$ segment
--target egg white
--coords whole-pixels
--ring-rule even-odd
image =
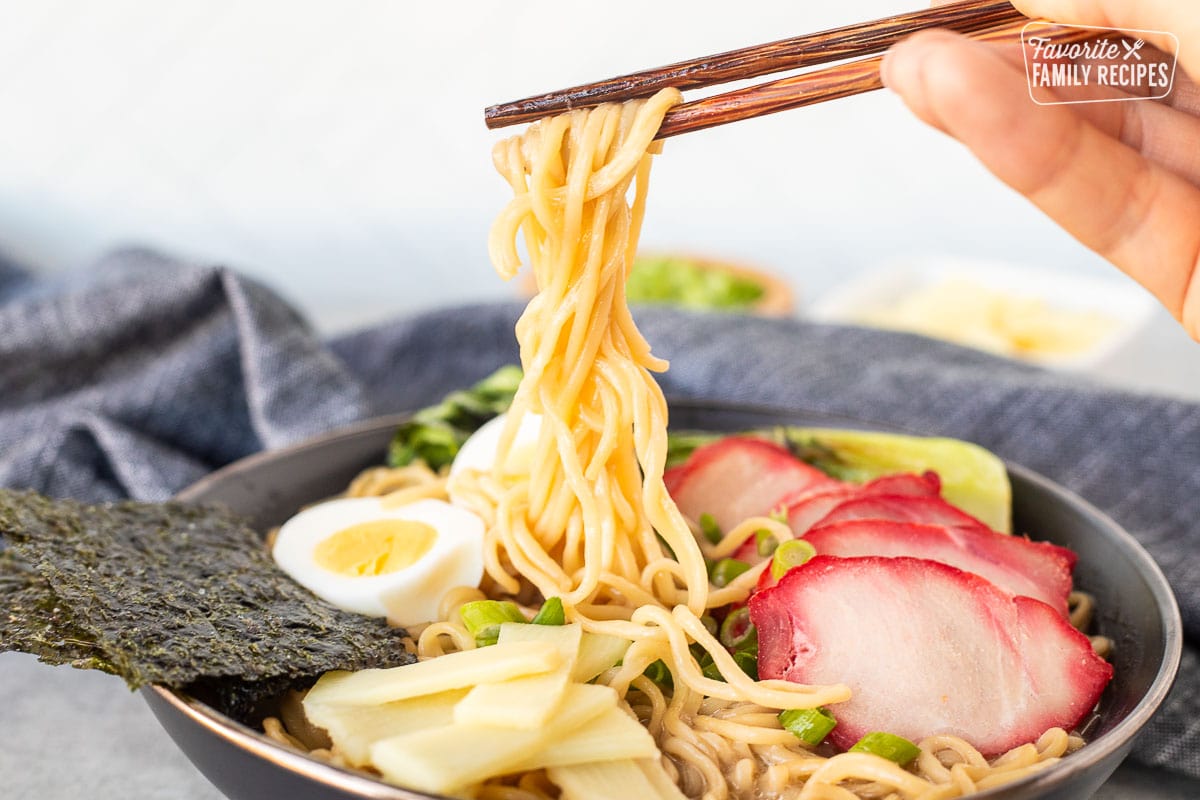
[[[497,461],[499,445],[509,414],[501,414],[484,424],[463,443],[451,465],[449,473],[451,478],[467,470],[490,472]],[[525,412],[517,429],[509,455],[504,466],[506,471],[516,474],[529,471],[529,458],[541,432],[542,415]]]
[[[483,574],[484,523],[476,514],[440,500],[426,499],[393,508],[386,507],[379,498],[350,498],[327,501],[296,514],[279,528],[272,551],[277,564],[294,580],[339,609],[370,616],[385,617],[397,625],[411,625],[437,619],[440,602],[449,589],[460,586],[478,586]],[[401,519],[424,523],[435,529],[438,535],[430,548],[410,566],[382,575],[354,577],[333,572],[316,563],[315,552],[320,542],[351,526],[381,519]]]

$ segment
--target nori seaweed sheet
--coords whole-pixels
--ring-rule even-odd
[[[10,550],[0,552],[0,651],[19,650],[36,654],[42,661],[53,664],[67,663],[83,668],[95,668],[110,672],[114,671],[88,633],[75,626],[66,610],[62,607],[47,580],[39,576],[30,566],[17,560]]]
[[[33,493],[0,489],[0,649],[33,653],[46,662],[102,669],[121,675],[132,689],[154,682],[179,689],[192,685],[227,709],[246,711],[255,700],[311,679],[329,670],[387,667],[412,662],[399,641],[406,633],[377,620],[337,610],[298,585],[276,567],[257,532],[233,514],[220,509],[173,503],[116,502],[93,506],[67,500],[52,500]]]

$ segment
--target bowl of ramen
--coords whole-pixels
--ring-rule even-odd
[[[1087,797],[1116,769],[1170,687],[1181,654],[1180,616],[1162,574],[1135,541],[1087,503],[1045,479],[969,443],[842,427],[795,412],[683,403],[668,404],[652,373],[665,369],[631,320],[625,288],[637,244],[655,135],[680,93],[668,89],[646,100],[579,110],[541,121],[494,149],[494,162],[515,193],[493,227],[488,249],[499,274],[512,278],[521,266],[522,241],[538,288],[516,327],[522,362],[403,420],[382,420],[230,466],[182,493],[185,501],[221,504],[249,517],[283,573],[338,610],[376,619],[372,641],[390,635],[395,659],[382,668],[295,671],[316,678],[229,717],[194,693],[154,687],[146,695],[155,714],[203,773],[232,798],[475,798],[479,800],[908,799]]]
[[[1130,536],[1088,503],[1031,471],[1010,463],[1011,527],[1075,552],[1074,583],[1095,598],[1088,635],[1109,641],[1112,678],[1076,730],[1087,744],[1038,768],[1034,754],[1020,775],[992,789],[985,780],[976,781],[977,798],[1087,798],[1122,761],[1169,689],[1179,657],[1181,634],[1177,609],[1161,572]],[[219,789],[234,799],[279,795],[316,800],[339,798],[410,798],[442,796],[386,781],[376,771],[357,769],[264,732],[263,723],[287,713],[272,705],[250,715],[235,720],[185,692],[155,687],[143,691],[155,715],[193,762]],[[264,536],[312,503],[344,493],[355,478],[383,463],[396,430],[408,418],[394,417],[372,421],[294,447],[249,458],[209,476],[179,495],[189,502],[222,504],[250,518]],[[684,402],[671,404],[673,427],[710,432],[760,431],[765,438],[786,429],[829,429],[830,419],[795,412]],[[861,796],[887,796],[885,785],[853,780],[843,785],[867,789]],[[475,796],[537,797],[513,785],[510,792],[475,790]],[[793,776],[779,797],[802,796],[803,781]],[[896,797],[920,796],[918,787],[892,786]],[[737,776],[727,776],[729,796],[738,797]],[[1025,747],[1029,751],[1051,746],[1046,740]],[[473,755],[464,751],[460,757],[468,763]],[[737,758],[725,767],[737,771]],[[758,797],[765,772],[760,771]]]

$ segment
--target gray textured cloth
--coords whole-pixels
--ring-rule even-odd
[[[81,273],[47,282],[0,262],[0,483],[93,500],[125,496],[161,500],[207,471],[253,451],[285,444],[371,414],[420,407],[517,359],[512,327],[520,309],[514,305],[475,306],[431,312],[323,343],[285,303],[267,289],[224,269],[182,264],[142,251],[125,251]],[[1200,562],[1190,557],[1200,532],[1200,406],[1128,393],[918,337],[804,323],[645,310],[637,318],[655,351],[673,364],[661,381],[668,396],[740,401],[837,414],[976,441],[1069,487],[1103,508],[1142,542],[1162,566],[1178,595],[1189,641],[1200,641]],[[1149,765],[1168,764],[1200,778],[1200,664],[1189,645],[1176,691],[1135,750],[1135,757]]]

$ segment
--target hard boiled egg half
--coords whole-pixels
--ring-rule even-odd
[[[463,443],[453,461],[449,473],[451,479],[467,470],[491,472],[498,462],[500,441],[509,418],[508,413],[503,413],[484,424]],[[527,411],[521,418],[505,461],[501,466],[504,474],[527,474],[530,470],[530,462],[542,427],[542,415]]]
[[[498,467],[502,476],[529,475],[534,452],[542,426],[542,416],[528,411],[521,418],[506,457],[501,462],[499,450],[505,427],[509,420],[509,414],[503,413],[484,424],[464,441],[451,464],[448,476],[447,490],[451,500],[464,506],[470,506],[470,499],[463,491],[463,481],[471,482],[467,476],[472,472],[491,473]]]
[[[437,619],[440,603],[447,592],[458,586],[478,586],[483,574],[484,522],[474,513],[437,499],[425,499],[394,507],[387,506],[380,497],[336,499],[308,508],[289,519],[278,531],[272,552],[277,564],[297,582],[336,607],[358,614],[387,617],[392,624],[410,625]]]

